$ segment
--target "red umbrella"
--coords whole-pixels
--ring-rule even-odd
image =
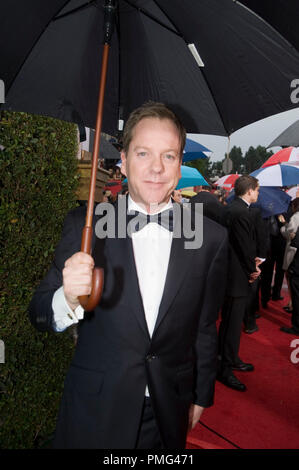
[[[232,174],[226,175],[217,180],[214,184],[223,188],[224,189],[230,190],[231,189],[234,187],[235,181],[242,175],[235,173],[237,174]]]
[[[282,163],[294,164],[299,165],[299,147],[288,147],[283,149],[282,149],[270,157],[262,166],[262,168],[263,168],[277,164]]]

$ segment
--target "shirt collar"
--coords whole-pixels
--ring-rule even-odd
[[[128,197],[128,211],[138,211],[146,215],[148,214],[143,207],[142,207],[132,199],[130,195]],[[171,198],[170,198],[168,202],[161,210],[154,214],[158,214],[167,210],[171,209],[173,206],[173,204]]]
[[[239,198],[249,207],[250,207],[250,203],[249,203],[244,199],[241,197]]]

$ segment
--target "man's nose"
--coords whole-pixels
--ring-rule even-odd
[[[152,166],[152,171],[159,173],[163,171],[164,167],[163,160],[161,156],[159,155],[157,155],[153,157]]]

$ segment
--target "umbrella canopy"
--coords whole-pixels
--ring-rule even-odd
[[[208,148],[199,143],[194,141],[191,139],[187,138],[186,140],[186,144],[184,150],[183,158],[183,162],[191,161],[193,160],[207,158],[207,154],[206,156],[204,152],[212,152]]]
[[[299,4],[297,0],[287,0],[289,1],[281,0],[240,0],[240,3],[249,8],[270,24],[274,28],[294,46],[299,51],[299,37],[298,28]]]
[[[240,4],[231,0],[196,1],[192,0],[118,0],[117,5],[117,27],[112,39],[108,70],[102,131],[115,136],[119,118],[126,120],[130,111],[148,100],[162,101],[174,109],[181,118],[188,132],[227,135],[248,124],[271,115],[296,107],[290,99],[290,83],[299,73],[299,53],[286,42],[271,26]],[[0,75],[5,84],[6,98],[5,108],[52,116],[75,122],[83,122],[86,127],[95,128],[98,87],[100,71],[103,17],[102,0],[54,0],[50,2],[9,0],[0,2],[0,46],[1,50]]]
[[[277,164],[264,168],[260,168],[251,173],[252,176],[256,177],[259,181],[260,186],[280,186],[278,187],[295,185],[299,183],[299,167],[289,165],[285,164],[283,165]]]
[[[228,174],[230,175],[226,175],[217,180],[214,184],[223,188],[229,190],[233,188],[236,180],[242,175],[239,174]]]
[[[261,214],[264,219],[273,215],[280,214],[287,212],[291,199],[291,197],[285,192],[279,188],[275,187],[265,187],[261,186],[259,192],[258,201],[249,207],[257,207],[261,210]],[[227,203],[231,203],[235,196],[233,189],[226,199]]]
[[[288,146],[298,147],[299,145],[299,120],[297,120],[280,134],[277,138],[272,141],[267,148],[278,146],[283,147],[290,147]]]
[[[272,155],[262,166],[262,168],[266,168],[266,167],[281,163],[292,164],[294,164],[299,165],[299,148],[292,147],[288,147],[281,150]]]
[[[198,170],[194,168],[182,165],[181,168],[181,173],[182,175],[180,179],[176,188],[177,189],[186,188],[200,185],[205,186],[209,186],[209,184],[204,178]]]
[[[298,197],[299,197],[299,195],[297,196],[297,192],[299,194],[299,186],[295,186],[285,192],[291,197],[292,201],[293,200],[297,197]]]

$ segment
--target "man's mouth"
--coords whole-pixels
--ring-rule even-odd
[[[161,181],[145,181],[146,184],[157,185],[162,185],[166,183],[162,181]]]

